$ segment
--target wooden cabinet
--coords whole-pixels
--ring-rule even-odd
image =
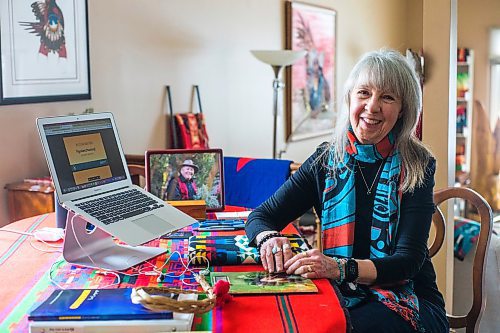
[[[54,211],[54,189],[52,184],[45,182],[41,183],[31,182],[20,182],[16,183],[8,184],[4,187],[8,192],[8,206],[9,222],[11,222],[33,216]]]

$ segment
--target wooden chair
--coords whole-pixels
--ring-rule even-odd
[[[480,194],[470,189],[462,187],[450,187],[434,191],[434,201],[437,206],[449,199],[459,198],[466,200],[476,208],[480,217],[480,232],[472,267],[473,271],[472,289],[473,295],[472,306],[467,314],[458,316],[447,314],[451,329],[465,328],[467,333],[478,332],[480,320],[483,313],[486,299],[484,291],[485,279],[486,260],[492,229],[492,211],[490,206]],[[445,234],[445,219],[441,211],[438,206],[433,216],[433,221],[436,231],[436,237],[429,249],[429,256],[432,257],[438,252],[443,243]]]
[[[130,175],[132,180],[132,183],[138,186],[144,186],[145,178],[145,174],[144,155],[125,155],[125,157]]]

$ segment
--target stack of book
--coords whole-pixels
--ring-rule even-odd
[[[73,332],[98,333],[159,332],[168,332],[191,331],[194,314],[174,313],[170,311],[157,312],[148,310],[141,305],[132,303],[130,296],[132,288],[120,288],[118,289],[76,289],[56,290],[49,296],[47,300],[34,309],[28,316],[31,333],[40,333],[44,332],[61,333]],[[197,300],[197,294],[163,295],[184,300]]]

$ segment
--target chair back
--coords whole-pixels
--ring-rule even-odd
[[[232,157],[224,156],[224,171],[225,201],[225,205],[244,207],[252,209],[258,206],[272,195],[289,177],[292,171],[291,166],[293,164],[291,160],[268,159],[262,159],[239,157]]]
[[[130,155],[126,154],[125,157],[130,176],[131,176],[132,183],[138,186],[145,187],[145,160],[144,155]]]
[[[480,220],[480,231],[473,263],[473,282],[473,299],[471,307],[467,314],[458,316],[447,314],[451,329],[465,328],[467,333],[478,332],[480,320],[483,313],[486,300],[484,290],[487,252],[491,236],[492,226],[493,220],[491,207],[480,194],[468,188],[460,187],[450,187],[434,191],[434,200],[437,209],[433,216],[433,221],[436,231],[436,236],[432,244],[429,249],[429,256],[432,257],[437,253],[443,244],[445,233],[445,220],[442,212],[438,206],[447,200],[457,198],[466,200],[476,208],[479,214]]]

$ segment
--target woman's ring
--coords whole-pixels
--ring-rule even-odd
[[[313,270],[312,269],[312,265],[307,265],[307,268],[308,272],[312,272]]]
[[[284,251],[290,249],[291,248],[290,244],[286,243],[283,245],[283,249]]]
[[[282,249],[276,245],[272,248],[272,253],[275,254],[282,251]]]

